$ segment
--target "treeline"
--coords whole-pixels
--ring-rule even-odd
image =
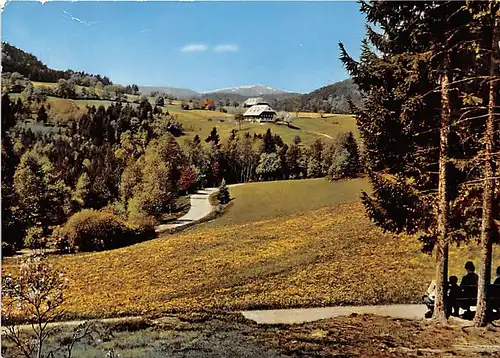
[[[113,85],[112,81],[106,76],[101,77],[99,74],[91,74],[81,71],[65,70],[65,71],[50,69],[35,56],[5,42],[2,42],[2,73],[12,73],[16,72],[32,81],[47,82],[56,82],[60,79],[73,80],[76,84],[84,86],[95,86],[99,81],[103,85]]]
[[[341,59],[356,84],[366,95],[363,108],[354,105],[351,111],[355,114],[364,142],[366,166],[374,190],[372,194],[364,193],[363,200],[367,213],[373,221],[387,231],[415,235],[426,252],[436,251],[436,301],[434,313],[436,318],[447,319],[448,264],[448,251],[451,244],[479,244],[481,248],[477,305],[475,324],[483,327],[492,316],[487,298],[490,288],[493,244],[499,242],[500,204],[500,188],[497,183],[500,173],[498,145],[500,141],[499,130],[500,69],[498,65],[500,56],[500,3],[495,1],[443,1],[404,3],[378,1],[361,3],[361,9],[369,22],[359,61],[351,58],[340,43]]]
[[[296,112],[300,111],[309,112],[321,112],[328,113],[347,114],[351,113],[350,101],[357,106],[361,106],[361,93],[355,83],[350,79],[326,86],[307,94],[276,100],[272,102],[275,110],[279,110],[291,112]]]
[[[224,178],[229,183],[263,180],[298,179],[329,175],[333,179],[359,175],[360,170],[358,148],[352,133],[341,136],[330,146],[319,140],[310,147],[301,146],[299,136],[290,146],[269,130],[263,136],[233,131],[227,142],[222,143],[215,127],[206,138],[185,139],[182,148],[177,141],[182,139],[183,129],[180,123],[145,100],[136,108],[118,103],[107,107],[87,107],[87,112],[59,132],[35,133],[18,124],[31,117],[44,122],[50,122],[44,102],[24,102],[20,99],[14,104],[5,93],[2,97],[2,233],[4,254],[25,247],[37,248],[49,243],[64,251],[76,251],[117,247],[118,242],[96,241],[96,232],[107,233],[115,229],[123,233],[123,243],[133,242],[129,233],[149,232],[164,213],[174,209],[179,196],[201,187],[218,186]],[[65,222],[76,215],[75,220]],[[95,228],[89,235],[89,227]]]

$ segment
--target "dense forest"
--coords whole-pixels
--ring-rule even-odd
[[[347,114],[351,113],[350,101],[357,106],[361,106],[361,94],[356,84],[350,79],[325,86],[307,94],[292,97],[288,97],[271,102],[275,109],[292,112],[298,111],[311,112],[319,112],[343,114]]]
[[[215,127],[207,138],[183,139],[183,125],[167,113],[163,113],[164,107],[153,105],[144,97],[138,105],[114,103],[107,108],[90,106],[75,116],[56,120],[51,114],[56,113],[47,99],[34,96],[21,96],[14,102],[4,93],[2,100],[2,231],[4,255],[24,247],[38,248],[51,244],[61,251],[83,251],[116,247],[117,243],[94,242],[97,232],[111,238],[110,230],[118,223],[126,243],[145,236],[132,233],[148,231],[168,212],[175,209],[177,198],[200,187],[219,186],[223,178],[228,184],[248,181],[314,178],[328,175],[332,180],[358,175],[360,171],[358,147],[352,133],[340,136],[330,146],[319,139],[310,147],[303,146],[299,136],[289,145],[269,129],[264,135],[232,132],[228,140],[222,142]],[[26,121],[53,129],[45,132],[33,131]],[[75,226],[80,230],[92,230],[74,234]]]

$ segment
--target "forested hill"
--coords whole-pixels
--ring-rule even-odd
[[[77,72],[69,69],[64,71],[52,69],[44,64],[35,56],[5,42],[2,42],[2,73],[12,73],[17,72],[32,81],[47,82],[57,82],[60,78],[68,80],[73,77],[77,77],[81,79],[87,78],[89,80],[94,79],[101,82],[104,85],[111,85],[112,81],[107,76],[94,75],[83,72]]]
[[[336,113],[345,114],[350,113],[348,99],[350,98],[354,104],[361,105],[361,93],[351,79],[346,80],[322,87],[310,93],[280,100],[277,101],[274,105],[277,110],[294,111],[301,110],[299,111],[315,112],[324,111],[327,113]]]

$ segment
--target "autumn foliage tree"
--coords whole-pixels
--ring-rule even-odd
[[[193,186],[196,182],[197,177],[196,176],[196,169],[191,166],[187,166],[182,169],[181,172],[180,178],[178,184],[178,188],[183,191],[189,191]]]

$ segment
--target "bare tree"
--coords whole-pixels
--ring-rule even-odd
[[[277,113],[277,121],[280,121],[284,123],[288,126],[290,125],[292,121],[292,117],[290,113],[288,112],[282,111]]]
[[[60,341],[59,346],[54,350],[48,351],[47,358],[54,358],[56,353],[61,352],[65,358],[71,358],[73,349],[76,343],[80,342],[85,339],[92,341],[94,338],[94,333],[97,333],[96,323],[88,322],[88,321],[80,324],[75,327],[72,331],[70,335],[65,337]]]
[[[58,331],[51,323],[61,319],[64,312],[61,306],[64,300],[63,292],[67,285],[67,281],[62,274],[53,268],[41,255],[31,256],[22,262],[16,275],[6,274],[2,281],[2,316],[3,320],[2,324],[5,328],[3,337],[12,343],[20,355],[29,358],[53,357],[56,352],[63,351],[65,356],[70,358],[72,350],[76,342],[88,337],[94,332],[94,325],[86,323],[81,324],[74,329],[72,335],[63,340],[59,348],[44,354],[44,344],[47,338]],[[32,327],[15,325],[22,319],[28,319]]]
[[[235,114],[234,118],[235,120],[238,124],[238,128],[240,128],[237,130],[241,131],[241,124],[244,119],[244,117],[242,113],[239,112]]]

